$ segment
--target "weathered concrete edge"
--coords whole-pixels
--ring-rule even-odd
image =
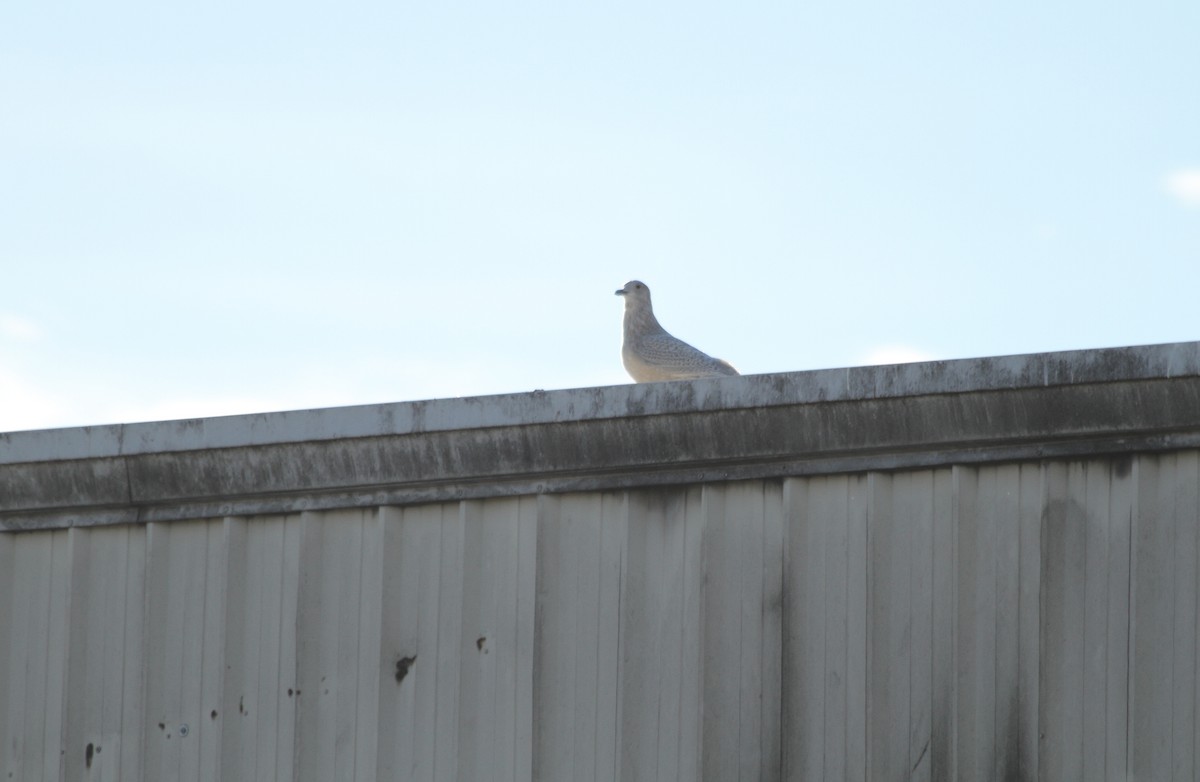
[[[1200,376],[1070,385],[671,414],[644,418],[612,419],[387,436],[0,466],[0,484],[9,489],[0,500],[0,528],[15,530],[412,503],[557,491],[618,489],[642,486],[1043,458],[1126,456],[1134,453],[1200,447]]]
[[[565,422],[844,401],[1160,378],[1200,376],[1200,342],[1179,343],[818,370],[695,381],[573,389],[181,420],[0,433],[0,465],[47,461],[58,461],[210,449]]]
[[[1200,432],[1128,438],[1124,437],[1046,444],[1033,443],[998,447],[967,447],[936,452],[923,451],[832,456],[786,461],[624,473],[511,479],[487,484],[471,483],[432,484],[373,490],[240,498],[229,501],[196,501],[167,505],[55,510],[0,515],[0,531],[15,532],[76,527],[85,528],[123,524],[284,514],[342,509],[366,509],[449,501],[459,501],[571,492],[608,491],[729,481],[769,479],[928,468],[1066,458],[1107,458],[1120,470],[1129,468],[1133,455],[1200,448]]]

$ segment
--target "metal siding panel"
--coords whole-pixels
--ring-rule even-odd
[[[782,733],[783,669],[783,534],[784,520],[781,482],[772,481],[762,484],[764,523],[762,554],[764,563],[762,584],[763,602],[762,682],[761,689],[762,728],[759,739],[763,767],[762,782],[776,782],[783,779]]]
[[[301,516],[301,563],[296,622],[297,672],[297,710],[294,728],[296,745],[294,777],[300,780],[332,780],[333,764],[332,743],[327,744],[320,739],[332,736],[331,702],[326,685],[330,673],[329,646],[335,641],[336,627],[326,617],[330,575],[324,556],[324,528],[316,512],[304,512]],[[259,672],[252,673],[258,688]]]
[[[472,780],[488,777],[496,778],[497,730],[495,719],[498,696],[497,658],[504,652],[497,645],[497,629],[500,571],[515,568],[516,562],[502,544],[502,528],[515,526],[515,514],[505,520],[499,505],[513,502],[494,501],[465,501],[459,506],[464,525],[462,630],[459,660],[459,779]],[[509,510],[516,511],[515,502]]]
[[[894,486],[893,476],[872,472],[868,477],[868,603],[867,658],[868,662],[867,715],[867,775],[869,779],[900,779],[910,774],[912,766],[909,761],[909,674],[911,666],[910,623],[912,609],[909,602],[910,560],[910,542],[904,518],[897,514],[897,497],[905,488]]]
[[[845,678],[846,682],[846,753],[846,780],[868,780],[866,768],[867,668],[868,605],[867,592],[867,532],[868,482],[865,474],[848,476],[847,521],[847,556],[846,603],[847,643]]]
[[[679,664],[681,686],[679,706],[680,719],[678,780],[697,780],[704,778],[704,722],[702,715],[705,708],[705,654],[704,641],[706,586],[704,580],[704,557],[706,518],[703,510],[704,498],[703,489],[689,494],[687,523],[683,541],[683,602],[680,615],[681,658]]]
[[[1131,671],[1129,666],[1130,622],[1130,535],[1134,486],[1132,456],[1107,461],[1109,494],[1107,498],[1109,547],[1106,568],[1107,608],[1106,624],[1107,664],[1104,684],[1106,692],[1106,720],[1105,727],[1106,779],[1115,782],[1127,780],[1129,724],[1129,684]]]
[[[68,660],[71,650],[71,580],[73,560],[70,530],[56,530],[50,538],[44,581],[46,592],[46,614],[36,616],[35,645],[28,670],[35,683],[36,701],[33,722],[36,752],[42,756],[34,759],[37,771],[28,777],[54,781],[62,777],[63,767],[65,704]]]
[[[573,648],[578,635],[577,623],[583,611],[577,592],[579,580],[573,577],[572,566],[587,566],[576,562],[576,557],[587,547],[579,544],[586,540],[587,512],[583,507],[592,497],[584,495],[580,497],[540,496],[538,501],[537,592],[538,601],[535,634],[534,703],[539,718],[534,726],[535,748],[534,771],[537,779],[576,779],[585,782],[593,778],[593,769],[577,766],[574,755],[577,743],[585,743],[587,737],[576,739],[575,724],[586,704],[575,705],[580,684],[588,679],[576,675],[575,667],[578,656]]]
[[[790,780],[817,780],[822,778],[824,762],[826,668],[825,651],[825,574],[827,521],[812,511],[815,484],[829,480],[793,478],[783,481],[783,506],[786,519],[784,530],[784,550],[783,723],[784,778]]]
[[[999,565],[996,554],[998,539],[998,510],[995,503],[1002,490],[997,467],[986,465],[973,470],[976,480],[973,504],[967,517],[974,526],[974,549],[964,555],[964,549],[960,549],[960,564],[970,562],[971,566],[962,568],[961,575],[970,586],[973,599],[966,604],[972,612],[969,621],[960,623],[959,630],[974,634],[974,656],[960,658],[959,665],[964,665],[971,692],[973,709],[959,713],[959,719],[970,722],[976,742],[966,756],[960,755],[960,771],[965,771],[968,779],[989,780],[994,777],[997,760],[996,736],[997,732],[998,597],[996,593]]]
[[[825,550],[816,554],[824,559],[823,604],[812,606],[824,622],[820,632],[824,640],[823,656],[825,669],[816,671],[817,681],[822,689],[823,714],[813,715],[825,723],[823,745],[820,749],[823,761],[818,770],[827,780],[852,777],[851,767],[856,761],[865,776],[866,762],[865,734],[860,738],[858,758],[851,746],[852,735],[866,731],[865,677],[861,681],[860,691],[863,699],[862,722],[857,724],[853,701],[855,694],[851,684],[857,668],[855,657],[861,643],[861,678],[866,675],[866,534],[864,513],[860,550],[853,542],[852,478],[839,477],[815,479],[810,485],[810,511],[827,536]],[[857,605],[853,580],[859,572],[863,578],[862,605]],[[862,617],[861,633],[856,635],[853,618],[859,612]]]
[[[446,510],[439,504],[398,510],[385,509],[383,625],[381,639],[386,674],[380,698],[378,771],[381,777],[402,780],[428,780],[433,778],[435,755],[437,676],[439,665],[438,633],[442,522]]]
[[[551,567],[550,559],[558,559],[558,567],[566,566],[566,574],[559,572],[558,583],[563,586],[569,607],[559,603],[554,612],[559,614],[563,632],[558,636],[543,634],[539,648],[549,651],[557,646],[562,648],[557,656],[567,658],[565,668],[572,673],[557,685],[563,689],[562,696],[570,701],[569,710],[562,715],[567,732],[562,738],[563,750],[571,759],[569,768],[562,777],[544,773],[544,779],[568,778],[583,782],[596,779],[597,754],[596,733],[601,716],[598,711],[600,668],[600,608],[602,509],[603,499],[597,495],[587,495],[585,499],[559,505],[564,512],[556,523],[563,525],[570,546],[540,560]],[[550,581],[542,599],[549,599]]]
[[[522,731],[518,718],[518,705],[522,699],[520,688],[524,663],[521,653],[521,629],[520,616],[522,597],[522,506],[536,503],[527,499],[512,498],[488,501],[488,515],[497,514],[492,530],[497,550],[497,567],[493,584],[495,600],[489,638],[496,682],[496,695],[492,712],[486,716],[494,722],[496,734],[490,776],[500,782],[517,782],[517,767],[523,765],[527,768],[531,751],[531,731]]]
[[[288,779],[296,777],[295,765],[299,754],[297,735],[298,713],[303,706],[299,664],[301,643],[299,618],[302,571],[307,564],[311,564],[312,553],[305,550],[304,545],[309,528],[306,519],[300,514],[279,517],[275,539],[283,551],[282,587],[279,614],[281,634],[278,650],[278,667],[272,678],[277,708],[275,743],[276,773],[281,778]]]
[[[120,778],[126,599],[125,581],[129,551],[129,527],[111,527],[87,531],[71,530],[71,626],[75,639],[69,646],[69,665],[63,761],[66,779],[116,780]],[[135,605],[140,607],[140,593]]]
[[[147,578],[145,598],[146,607],[145,706],[146,721],[143,726],[145,754],[145,774],[150,779],[167,779],[176,777],[178,766],[169,767],[167,754],[172,746],[166,743],[166,730],[173,716],[168,710],[165,693],[169,678],[167,674],[168,655],[167,644],[179,636],[178,624],[183,617],[177,613],[174,628],[168,628],[167,623],[170,616],[167,595],[170,584],[170,525],[154,523],[147,525]]]
[[[1041,762],[1040,777],[1053,780],[1082,778],[1083,719],[1084,601],[1086,519],[1084,507],[1086,496],[1081,463],[1047,463],[1045,478],[1046,495],[1043,516],[1043,574],[1041,688],[1039,721],[1041,728],[1039,755]]]
[[[121,710],[122,742],[119,778],[124,782],[137,782],[144,779],[144,724],[146,720],[145,678],[146,634],[147,550],[148,538],[144,526],[131,527],[128,539],[130,548],[127,560],[128,566],[124,583],[126,610],[124,631],[123,684]]]
[[[245,729],[244,707],[250,664],[247,658],[249,635],[247,628],[249,579],[247,543],[249,522],[240,518],[228,517],[222,523],[221,548],[225,562],[225,599],[221,607],[224,613],[223,673],[221,706],[217,707],[217,723],[221,733],[220,779],[254,779],[251,746],[247,741]]]
[[[371,512],[354,510],[303,514],[302,564],[297,623],[299,691],[296,719],[297,763],[294,773],[303,780],[352,779],[354,775],[354,721],[357,711],[358,660],[359,576],[361,569],[363,518]],[[277,670],[278,646],[268,661]]]
[[[730,484],[725,494],[727,501],[732,500],[734,517],[739,519],[740,530],[734,579],[737,587],[741,629],[737,659],[739,675],[737,708],[735,712],[739,780],[758,780],[767,778],[761,743],[763,694],[764,622],[765,616],[763,530],[765,522],[761,484]],[[722,779],[711,775],[709,779]]]
[[[433,779],[437,782],[452,782],[458,779],[458,758],[462,748],[458,735],[460,695],[460,669],[463,652],[462,621],[464,583],[462,579],[465,530],[461,515],[456,507],[447,509],[442,518],[439,558],[439,583],[437,627],[437,651],[434,661],[436,668],[436,696]]]
[[[284,583],[286,517],[272,517],[253,520],[248,542],[250,555],[246,565],[250,570],[250,612],[246,633],[258,635],[251,647],[254,653],[252,661],[254,690],[253,705],[247,701],[240,716],[253,725],[254,778],[263,781],[285,778],[293,746],[292,735],[282,730],[285,717],[293,708],[293,700],[286,695],[281,678],[281,654],[291,617],[284,617],[282,610],[284,596],[296,587]]]
[[[93,579],[90,564],[103,556],[102,547],[92,540],[88,530],[72,529],[68,531],[70,569],[68,590],[73,592],[69,598],[69,626],[73,632],[66,649],[67,678],[71,686],[66,689],[67,698],[62,752],[66,761],[63,778],[69,782],[90,778],[95,764],[94,741],[100,729],[100,713],[103,703],[103,596],[97,592],[103,589],[104,563],[99,561]],[[90,742],[93,751],[86,751]],[[96,776],[101,775],[98,766]]]
[[[1136,499],[1133,534],[1135,550],[1133,609],[1131,724],[1132,777],[1136,779],[1169,779],[1172,771],[1172,683],[1170,674],[1172,661],[1174,576],[1173,535],[1171,513],[1174,506],[1173,485],[1168,476],[1174,467],[1174,455],[1143,455],[1138,459]]]
[[[987,780],[993,777],[995,765],[996,681],[996,597],[995,522],[993,501],[996,491],[996,474],[992,467],[970,468],[959,467],[954,470],[957,478],[958,548],[957,660],[958,686],[956,713],[958,778],[964,780]]]
[[[72,628],[70,624],[71,613],[73,561],[73,544],[67,529],[54,532],[50,569],[50,611],[45,653],[46,657],[44,698],[45,704],[43,751],[43,772],[45,780],[58,780],[64,777],[63,755],[65,751],[65,706]]]
[[[993,544],[995,563],[995,689],[993,697],[995,705],[994,730],[995,761],[992,778],[1000,780],[1014,779],[1020,766],[1019,746],[1020,738],[1020,615],[1020,497],[1021,475],[1019,466],[1015,464],[994,466],[995,491],[988,500],[993,510]]]
[[[954,624],[954,663],[955,667],[954,704],[954,779],[959,780],[976,780],[978,776],[977,753],[982,739],[977,726],[978,697],[975,678],[978,673],[978,607],[976,603],[976,573],[978,569],[978,520],[976,516],[978,484],[978,468],[957,466],[953,468],[954,486],[955,571],[954,576],[955,613]]]
[[[1103,780],[1107,778],[1107,722],[1112,718],[1107,707],[1109,655],[1108,637],[1110,542],[1109,470],[1106,463],[1099,461],[1083,462],[1085,536],[1084,545],[1082,710],[1082,774],[1084,779]]]
[[[1106,737],[1107,658],[1106,637],[1107,610],[1108,518],[1108,495],[1107,472],[1100,463],[1084,462],[1083,467],[1085,532],[1084,549],[1082,709],[1082,745],[1081,758],[1083,779],[1105,780],[1106,754],[1104,744]]]
[[[1181,452],[1176,455],[1170,479],[1174,501],[1171,513],[1174,535],[1173,541],[1175,590],[1172,650],[1172,679],[1173,779],[1193,779],[1195,775],[1196,686],[1197,538],[1197,458],[1195,452]]]
[[[8,683],[5,700],[0,702],[0,708],[6,713],[4,743],[0,747],[0,770],[4,771],[5,779],[25,779],[32,775],[32,764],[27,761],[27,747],[31,724],[30,712],[38,696],[27,672],[35,641],[34,630],[39,602],[48,601],[48,570],[38,560],[45,556],[42,551],[48,552],[51,538],[50,534],[5,535],[11,542],[11,591],[4,593],[10,604],[10,630],[4,639],[7,645],[7,668],[4,672]]]
[[[165,779],[190,779],[199,777],[199,745],[190,730],[199,723],[201,706],[201,651],[203,646],[205,581],[208,564],[208,535],[210,527],[215,535],[220,522],[192,522],[187,524],[151,525],[149,531],[148,636],[146,704],[149,718],[144,731],[148,750],[147,768],[150,775]],[[183,724],[188,726],[186,737],[181,731]]]
[[[383,671],[387,662],[381,652],[381,639],[383,606],[384,530],[383,511],[380,509],[364,515],[361,558],[361,592],[359,624],[361,634],[358,651],[356,688],[358,693],[355,742],[355,779],[365,781],[377,779],[378,741],[380,734],[379,712],[381,690],[385,682],[395,682]]]
[[[660,778],[685,781],[706,776],[703,753],[704,731],[703,719],[704,701],[704,651],[703,638],[705,617],[704,562],[704,545],[706,530],[702,487],[694,486],[687,491],[683,510],[682,537],[677,542],[680,564],[677,577],[678,601],[675,605],[673,640],[679,687],[673,707],[678,728],[673,737],[676,744],[672,773],[664,776],[660,768]]]
[[[685,556],[687,538],[691,535],[702,535],[703,521],[701,490],[695,487],[680,492],[666,505],[664,523],[660,529],[661,570],[654,576],[655,590],[660,596],[657,606],[657,624],[652,635],[658,688],[658,709],[652,721],[657,730],[657,750],[655,754],[656,778],[664,781],[681,779],[682,755],[681,738],[701,715],[682,713],[683,693],[688,687],[702,687],[701,681],[683,681],[683,633],[686,580],[689,571],[699,576],[699,568],[690,568]]]
[[[537,755],[536,772],[539,779],[597,780],[601,766],[610,769],[616,741],[611,728],[615,717],[616,663],[615,634],[606,638],[602,630],[614,628],[619,608],[619,596],[612,578],[619,577],[620,548],[604,535],[621,495],[585,495],[538,498],[537,591],[538,597],[535,680]],[[616,558],[618,568],[614,572],[606,558]],[[614,647],[605,650],[605,641],[610,639]]]
[[[1176,508],[1180,523],[1192,530],[1193,538],[1200,523],[1200,452],[1191,451],[1180,455],[1178,482],[1184,489],[1179,496]],[[1193,778],[1198,774],[1200,764],[1193,758],[1200,740],[1200,721],[1196,713],[1196,705],[1200,697],[1200,673],[1196,670],[1200,662],[1200,656],[1195,652],[1200,642],[1200,626],[1196,626],[1191,637],[1180,637],[1180,642],[1188,647],[1192,665],[1184,672],[1193,680],[1187,692],[1181,692],[1178,686],[1176,697],[1189,699],[1192,706],[1187,716],[1191,719],[1193,764]],[[1195,590],[1200,589],[1194,578],[1192,583],[1193,595],[1193,622],[1195,622],[1196,601]],[[1190,564],[1194,570],[1198,566],[1195,556]]]
[[[682,687],[700,685],[681,681],[683,583],[685,571],[685,535],[700,533],[699,489],[662,489],[628,494],[629,519],[626,568],[622,600],[621,649],[621,781],[678,779],[680,756],[679,738],[701,714],[681,714]]]
[[[211,640],[213,646],[224,651],[224,664],[221,678],[221,706],[216,707],[223,776],[249,780],[291,778],[295,746],[295,716],[301,694],[296,669],[297,618],[301,541],[307,523],[299,516],[273,516],[248,519],[227,518],[219,531],[214,523],[210,538],[221,540],[218,547],[225,559],[224,599],[220,608],[224,613],[224,640]],[[201,718],[213,721],[211,707]]]
[[[958,470],[959,549],[958,662],[960,692],[958,706],[960,773],[972,779],[1007,779],[1019,766],[1018,751],[1019,679],[1019,501],[1020,473],[1016,465],[989,466]]]
[[[513,761],[513,778],[518,782],[532,780],[534,775],[534,725],[538,713],[534,710],[535,664],[535,628],[537,603],[536,572],[538,543],[536,498],[522,497],[520,501],[518,519],[518,544],[515,618],[516,622],[515,694],[514,713],[515,728],[514,732],[515,754]],[[606,658],[610,661],[607,666],[613,673],[612,686],[607,694],[616,697],[616,642],[614,633],[610,640],[615,651]],[[618,610],[615,600],[612,607],[613,625],[615,629]],[[603,724],[598,730],[598,747],[605,747],[602,740]],[[608,714],[610,724],[615,722],[616,712],[615,706]],[[602,597],[600,615],[603,620],[605,604]],[[602,724],[605,712],[601,709]]]
[[[901,588],[907,588],[911,613],[910,644],[908,736],[909,779],[930,781],[932,772],[933,661],[933,575],[934,471],[918,471],[911,473],[897,473],[894,478],[897,519],[903,520],[910,552],[909,582]]]
[[[362,557],[362,541],[364,522],[372,515],[371,510],[325,512],[321,516],[325,532],[326,550],[335,556],[330,564],[336,581],[336,595],[331,605],[334,615],[327,620],[336,628],[335,677],[336,688],[333,733],[334,779],[351,780],[355,778],[355,748],[356,718],[358,711],[358,664],[359,660]],[[330,537],[337,542],[330,546]]]
[[[1061,698],[1061,721],[1058,725],[1048,724],[1043,730],[1048,745],[1055,737],[1054,732],[1056,728],[1058,745],[1055,749],[1061,760],[1060,779],[1083,779],[1085,658],[1086,620],[1086,543],[1087,531],[1085,465],[1079,461],[1065,462],[1067,477],[1067,494],[1062,517],[1062,559],[1051,564],[1062,568],[1057,584],[1063,592],[1063,610],[1060,628],[1060,647],[1055,650],[1061,654],[1055,683],[1049,689]],[[1052,582],[1047,585],[1048,591],[1055,587]]]
[[[301,780],[334,780],[334,753],[337,686],[336,677],[336,647],[338,630],[335,615],[336,575],[329,561],[325,527],[318,512],[302,513],[301,568],[296,624],[297,644],[297,688],[300,692],[295,724],[296,744],[295,776]]]
[[[498,552],[493,549],[490,532],[493,527],[492,518],[486,519],[482,501],[467,501],[459,504],[464,523],[462,632],[459,659],[459,728],[458,779],[474,780],[491,767],[496,744],[495,725],[492,716],[495,710],[496,690],[494,635],[496,563]]]
[[[791,780],[839,779],[866,780],[867,665],[868,579],[867,550],[867,477],[858,474],[787,480],[784,485],[782,500],[786,515],[784,581],[784,617],[783,706],[784,778]]]
[[[180,677],[181,701],[179,718],[180,780],[200,780],[200,745],[202,724],[207,717],[203,712],[205,697],[203,686],[203,654],[206,626],[205,606],[206,586],[210,571],[219,568],[219,564],[209,561],[210,539],[219,537],[221,520],[192,522],[187,525],[194,534],[189,546],[186,572],[184,576],[184,621],[183,628],[182,669]],[[186,737],[182,731],[182,725],[188,725]]]
[[[12,669],[15,648],[19,642],[15,618],[14,604],[18,599],[18,587],[14,560],[16,534],[0,533],[0,778],[8,779],[11,768],[10,764],[16,753],[9,712],[13,707],[13,688],[17,681]]]
[[[703,780],[739,780],[743,764],[740,737],[743,715],[740,708],[743,669],[742,648],[744,637],[755,629],[743,625],[750,620],[742,610],[742,551],[743,545],[753,545],[754,533],[727,486],[707,486],[702,490],[705,509],[705,528],[703,534],[703,579],[709,588],[704,589],[703,636],[703,721],[702,748]]]
[[[955,782],[957,775],[956,706],[955,689],[957,678],[956,650],[957,622],[957,577],[956,478],[952,469],[944,469],[933,472],[932,525],[932,596],[931,617],[932,639],[932,692],[931,745],[929,750],[931,778],[934,782]]]
[[[741,672],[739,694],[739,778],[745,780],[766,780],[779,778],[778,759],[765,756],[763,736],[770,731],[779,729],[777,720],[766,721],[770,703],[777,700],[780,683],[778,679],[767,681],[767,671],[778,670],[779,647],[770,648],[768,640],[772,635],[770,625],[779,623],[779,613],[768,604],[767,581],[767,555],[765,549],[768,523],[764,483],[759,482],[730,484],[728,497],[734,500],[736,511],[743,519],[747,534],[742,536],[739,568],[742,636],[739,656]]]
[[[203,632],[201,645],[199,702],[191,739],[198,747],[198,776],[200,780],[211,780],[219,778],[222,752],[220,714],[223,702],[224,667],[225,663],[227,579],[228,558],[225,546],[225,519],[216,519],[206,523],[207,530],[206,573],[203,597]]]
[[[770,557],[766,550],[768,539],[778,541],[781,535],[779,489],[759,482],[748,482],[704,487],[703,579],[698,574],[685,579],[689,589],[703,593],[704,617],[685,616],[685,654],[691,647],[689,622],[703,625],[703,779],[778,779],[781,770],[778,743],[780,696],[781,613],[779,602],[782,574],[778,542]],[[699,537],[689,532],[686,543],[693,546]],[[684,677],[686,693],[697,679]]]
[[[379,511],[381,557],[382,561],[380,633],[379,651],[381,668],[377,718],[377,751],[376,766],[378,777],[386,779],[406,780],[411,778],[413,740],[412,709],[413,693],[412,668],[402,666],[400,661],[421,657],[416,650],[417,620],[420,614],[415,610],[420,596],[419,581],[409,573],[420,567],[421,560],[408,556],[402,543],[406,529],[403,510],[392,507],[383,507]],[[402,582],[407,577],[411,584]]]
[[[1040,715],[1040,674],[1042,577],[1042,534],[1044,501],[1043,468],[1040,463],[1020,464],[1019,513],[1019,573],[1020,583],[1018,595],[1018,685],[1019,689],[1018,748],[1019,760],[1016,777],[1023,780],[1037,780],[1039,771]]]
[[[783,706],[784,778],[791,780],[866,780],[867,662],[867,477],[859,475],[786,480],[782,500],[786,515],[784,580],[785,640],[783,666]]]
[[[627,493],[625,499],[627,530],[625,543],[620,624],[618,636],[620,640],[619,703],[620,717],[618,749],[620,756],[617,779],[623,782],[638,782],[656,779],[656,746],[652,740],[657,734],[657,726],[645,717],[656,710],[657,694],[654,688],[656,672],[648,665],[647,660],[654,660],[657,649],[652,648],[650,634],[653,613],[648,581],[650,577],[648,561],[657,565],[662,562],[661,546],[653,546],[651,511],[642,494]]]
[[[628,516],[626,512],[626,497],[622,491],[601,494],[601,521],[599,555],[601,565],[597,612],[599,655],[597,686],[597,723],[595,779],[599,782],[618,779],[621,754],[621,641],[619,632],[622,619],[622,587],[626,562],[626,544],[628,537]],[[540,721],[536,711],[533,716]],[[549,780],[554,777],[539,777]]]

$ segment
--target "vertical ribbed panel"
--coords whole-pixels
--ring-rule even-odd
[[[1198,461],[1196,452],[1141,457],[1135,466],[1136,490],[1133,523],[1132,673],[1130,681],[1130,770],[1133,777],[1151,779],[1189,779],[1195,777],[1196,690],[1197,522],[1200,512],[1197,506]]]
[[[1200,455],[1184,452],[1139,457],[975,466],[442,503],[430,505],[0,535],[0,780],[625,780],[1092,780],[1197,778]]]
[[[596,494],[539,497],[537,521],[537,617],[534,642],[534,708],[538,717],[533,726],[535,767],[539,780],[572,779],[582,782],[597,782],[618,778],[620,724],[618,702],[623,637],[619,631],[622,609],[622,578],[625,570],[626,504],[624,493]]]
[[[783,498],[785,538],[783,669],[783,740],[784,778],[794,780],[819,779],[866,780],[866,775],[867,573],[867,476],[833,476],[785,481]]]
[[[3,535],[7,569],[1,574],[0,598],[9,603],[3,611],[8,620],[0,636],[0,660],[5,681],[0,709],[4,713],[0,743],[0,778],[19,780],[57,780],[63,777],[64,765],[78,769],[84,765],[85,746],[65,747],[66,714],[64,700],[67,692],[70,604],[72,585],[72,555],[81,544],[82,536],[63,530],[19,536]],[[100,682],[77,682],[71,686],[98,688]],[[87,725],[87,730],[104,731],[104,724]],[[83,648],[76,645],[77,655],[82,658]],[[120,751],[118,746],[109,746],[109,752]],[[82,588],[76,600],[84,599]]]
[[[619,775],[622,780],[680,779],[683,769],[697,767],[700,748],[696,739],[702,714],[694,709],[685,712],[684,705],[691,701],[682,672],[699,670],[694,656],[700,652],[697,586],[701,553],[699,544],[704,522],[699,487],[679,490],[669,489],[632,493],[627,496],[626,537],[619,634]],[[729,675],[736,676],[737,662],[732,660]]]

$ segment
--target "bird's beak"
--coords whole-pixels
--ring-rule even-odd
[[[615,291],[615,295],[626,295],[626,290],[624,289],[619,289]]]

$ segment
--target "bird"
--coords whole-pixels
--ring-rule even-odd
[[[635,382],[639,383],[740,375],[738,371],[726,361],[712,357],[671,335],[660,325],[653,312],[649,287],[639,280],[633,280],[614,292],[625,299],[622,356],[624,367]]]

